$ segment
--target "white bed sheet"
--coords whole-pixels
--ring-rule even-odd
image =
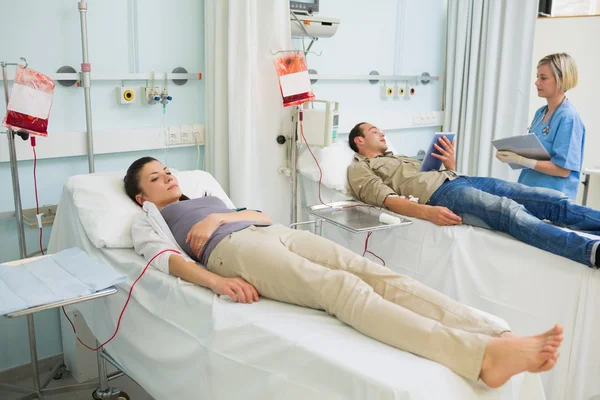
[[[388,267],[397,272],[409,275],[465,304],[505,319],[516,334],[527,335],[543,332],[559,322],[566,328],[559,362],[553,370],[541,375],[548,400],[585,400],[600,395],[600,343],[597,338],[600,327],[600,285],[600,271],[591,269],[583,265],[522,243],[506,234],[469,226],[439,227],[427,221],[412,218],[413,225],[373,233],[369,242],[369,249],[384,259]],[[365,235],[356,235],[328,224],[323,224],[323,235],[359,253],[364,249]],[[301,175],[303,205],[320,205],[317,194],[318,183]],[[321,185],[321,197],[326,203],[348,199],[348,195]]]
[[[166,399],[299,399],[487,399],[541,400],[545,398],[538,375],[524,374],[515,377],[501,389],[492,390],[479,383],[469,382],[440,365],[370,339],[322,312],[263,299],[258,303],[251,305],[236,304],[213,295],[210,291],[150,269],[136,286],[118,335],[107,347],[112,356],[125,368],[126,372],[157,400]],[[64,188],[54,225],[50,246],[51,251],[77,245],[93,256],[108,263],[128,276],[128,283],[121,285],[118,294],[94,302],[84,303],[79,307],[94,334],[103,339],[111,334],[131,283],[146,264],[142,257],[127,249],[98,249],[88,240],[80,223],[68,189]]]

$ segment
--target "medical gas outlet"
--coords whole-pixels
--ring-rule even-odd
[[[145,104],[151,104],[149,105],[157,104],[161,104],[166,105],[172,100],[172,96],[169,95],[167,89],[161,89],[157,87],[145,87],[141,89],[145,94]]]
[[[117,99],[118,103],[123,104],[130,104],[135,103],[137,102],[137,98],[135,94],[135,88],[125,87],[117,87],[116,91],[117,95]]]
[[[406,85],[402,84],[400,84],[398,88],[398,97],[402,97],[406,95],[407,90],[406,89]]]
[[[394,85],[390,84],[385,84],[382,86],[382,90],[381,94],[382,98],[386,99],[394,97]]]

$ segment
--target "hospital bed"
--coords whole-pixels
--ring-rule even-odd
[[[116,338],[105,348],[127,374],[156,399],[303,399],[458,399],[545,400],[539,374],[523,374],[513,377],[503,388],[492,390],[482,384],[465,380],[441,365],[386,345],[365,336],[323,312],[264,299],[251,305],[237,304],[214,295],[210,290],[190,284],[150,268],[136,286]],[[116,295],[78,307],[93,333],[101,340],[111,336],[131,285],[147,262],[131,248],[131,238],[123,228],[130,224],[132,213],[141,212],[125,195],[120,185],[121,174],[95,174],[70,178],[64,185],[49,245],[52,252],[77,245],[93,256],[108,263],[129,277]],[[182,191],[191,197],[201,196],[205,191],[232,204],[215,180],[204,171],[178,172]]]
[[[538,249],[520,242],[505,234],[470,226],[440,227],[424,220],[410,218],[414,221],[411,225],[374,233],[369,240],[369,250],[383,258],[387,266],[396,272],[408,275],[440,291],[465,304],[500,317],[507,322],[518,335],[529,335],[544,331],[556,323],[562,323],[565,333],[559,362],[553,370],[541,375],[548,400],[587,400],[600,394],[600,342],[598,338],[600,325],[600,271]],[[320,163],[323,173],[320,195],[323,202],[328,203],[350,199],[346,170],[353,158],[353,153],[345,141],[322,149],[312,149]],[[319,204],[318,189],[319,172],[312,157],[304,152],[299,161],[302,202],[304,207]],[[363,253],[366,235],[358,235],[325,223],[321,227],[324,236],[356,252]],[[302,219],[315,219],[305,214]]]

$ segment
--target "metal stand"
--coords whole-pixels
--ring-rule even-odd
[[[81,65],[81,83],[84,89],[84,93],[86,117],[87,141],[88,159],[89,173],[95,173],[93,142],[92,120],[91,99],[91,80],[90,76],[91,70],[91,65],[88,58],[87,24],[86,20],[87,8],[87,2],[82,0],[78,2],[78,7],[80,14],[82,49],[82,55],[83,61]]]
[[[12,185],[16,220],[20,258],[23,259],[27,258],[26,242],[25,241],[22,205],[20,193],[20,189],[15,141],[15,137],[18,133],[9,129],[7,135],[9,151]],[[33,379],[33,387],[38,399],[43,399],[40,390],[46,386],[49,382],[44,385],[40,386],[37,361],[37,353],[33,315],[28,315],[27,319],[29,342]],[[8,108],[9,98],[7,68],[8,65],[19,65],[15,63],[0,62],[2,69],[6,106]],[[37,398],[28,396],[23,399],[33,398]]]
[[[114,288],[108,288],[95,293],[77,298],[39,306],[16,312],[7,315],[8,318],[14,318],[27,315],[32,374],[33,389],[27,389],[7,384],[0,383],[0,388],[6,389],[13,392],[27,394],[17,400],[44,399],[44,396],[49,396],[57,394],[97,388],[99,382],[95,382],[64,386],[48,389],[47,387],[56,375],[60,373],[65,367],[62,363],[55,366],[49,376],[43,383],[40,383],[35,334],[35,329],[33,315],[35,313],[59,307],[99,298],[113,294],[118,291]],[[106,388],[105,392],[110,394],[114,397],[98,397],[102,399],[117,400],[120,390],[108,388],[106,368],[100,374],[101,384]],[[101,358],[99,351],[98,353],[99,367]]]
[[[292,119],[294,126],[292,130],[291,147],[290,157],[291,181],[291,223],[292,225],[296,223],[298,219],[297,204],[297,174],[297,154],[298,126],[298,122],[299,122],[297,118],[301,118],[301,105],[297,107],[297,111],[294,115]]]

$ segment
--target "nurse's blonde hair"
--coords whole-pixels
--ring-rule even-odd
[[[557,53],[555,54],[551,54],[541,59],[538,63],[538,68],[543,65],[548,65],[550,68],[557,83],[557,89],[565,92],[575,87],[578,82],[578,73],[576,65],[572,57],[565,53]]]

